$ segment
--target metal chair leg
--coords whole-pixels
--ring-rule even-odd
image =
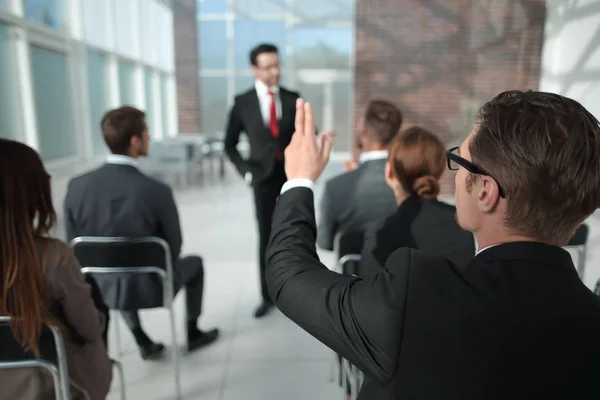
[[[330,351],[329,370],[328,382],[334,382],[335,376],[335,362],[336,354],[332,351]]]
[[[119,359],[123,356],[122,349],[121,336],[120,329],[120,325],[121,321],[119,317],[120,317],[120,313],[115,312],[114,314],[115,318],[113,318],[114,323],[116,348],[117,352],[117,358]]]
[[[176,399],[182,399],[182,394],[180,378],[179,352],[177,343],[176,330],[173,305],[172,299],[169,303],[169,309],[171,329],[172,341],[172,361],[174,365],[174,370],[176,390]]]
[[[122,365],[119,361],[115,360],[111,360],[113,365],[117,370],[119,378],[120,384],[120,390],[121,398],[122,400],[126,400],[125,382],[124,371]]]

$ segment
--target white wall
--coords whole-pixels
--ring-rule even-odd
[[[547,0],[547,15],[545,27],[545,40],[542,55],[542,65],[540,89],[565,95],[579,101],[598,118],[600,118],[600,0],[582,0],[576,1],[554,0]]]

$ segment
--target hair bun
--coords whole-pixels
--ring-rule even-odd
[[[416,195],[420,197],[428,199],[432,198],[436,198],[440,192],[440,187],[439,180],[433,176],[429,175],[427,176],[422,176],[416,179],[413,184],[413,190]]]

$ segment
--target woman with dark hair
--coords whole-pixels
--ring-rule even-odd
[[[406,247],[424,250],[431,254],[446,257],[458,265],[465,267],[475,255],[475,246],[472,234],[461,229],[457,223],[455,207],[437,200],[440,190],[440,179],[446,167],[445,146],[439,137],[423,128],[417,126],[407,129],[396,136],[390,145],[386,170],[386,181],[394,192],[398,206],[394,214],[370,227],[366,232],[359,274],[365,276],[375,274],[384,266],[387,259],[394,251],[402,247]]]
[[[97,309],[91,296],[91,290],[80,271],[80,266],[67,245],[48,236],[57,219],[51,197],[50,178],[38,154],[31,148],[21,143],[0,138],[0,315],[14,317],[11,328],[16,339],[28,350],[39,357],[43,351],[38,344],[42,325],[53,325],[59,327],[64,337],[66,352],[74,399],[104,400],[111,386],[112,368],[103,337],[105,326],[105,316]],[[19,399],[53,398],[53,386],[51,376],[40,371],[28,370],[6,370],[0,372],[0,386],[2,390],[2,398]]]

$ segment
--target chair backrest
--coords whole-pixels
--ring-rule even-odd
[[[341,232],[336,235],[334,248],[337,255],[340,273],[357,274],[358,270],[358,262],[360,261],[364,237],[364,231],[349,231],[347,232]]]
[[[171,302],[173,298],[173,285],[166,282],[173,282],[173,271],[171,255],[168,245],[164,240],[155,237],[135,238],[113,237],[79,237],[72,240],[71,245],[75,255],[82,266],[82,273],[92,275],[100,290],[104,304],[110,309],[125,310],[132,310],[161,307]]]
[[[42,330],[39,342],[41,357],[37,359],[31,351],[26,351],[20,343],[15,338],[10,327],[11,317],[4,316],[0,316],[0,369],[43,368],[47,370],[52,376],[54,383],[55,399],[71,399],[70,384],[70,380],[63,338],[58,328],[51,326],[44,326]]]
[[[573,236],[567,244],[566,247],[577,246],[585,246],[587,243],[589,235],[589,226],[585,223],[580,225]]]
[[[83,267],[108,267],[112,268],[135,267],[158,267],[166,270],[171,263],[171,256],[169,248],[167,244],[164,240],[155,237],[135,238],[113,237],[78,237],[72,240],[71,245],[75,255]]]
[[[579,226],[575,233],[569,241],[564,247],[573,257],[572,251],[576,252],[576,265],[579,276],[583,279],[585,272],[585,267],[587,252],[587,244],[589,236],[589,226],[584,223]]]

